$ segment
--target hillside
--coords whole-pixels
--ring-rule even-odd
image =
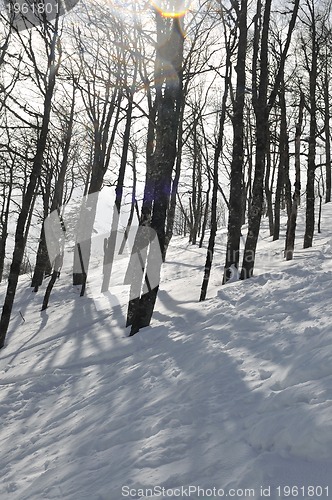
[[[0,353],[1,391],[0,465],[1,473],[0,500],[100,500],[176,498],[202,499],[227,497],[242,498],[327,498],[332,495],[332,235],[332,203],[323,207],[322,235],[316,235],[313,248],[303,251],[300,228],[294,261],[287,263],[282,260],[283,240],[274,243],[262,230],[255,278],[221,287],[225,230],[219,233],[212,281],[206,302],[198,303],[206,250],[190,246],[182,238],[174,238],[163,271],[163,279],[152,325],[130,339],[124,327],[125,295],[120,291],[115,302],[91,293],[82,298],[70,285],[69,269],[62,273],[47,311],[40,312],[43,293],[33,294],[25,277],[21,280],[6,346]],[[0,292],[3,297],[6,287],[2,283]],[[90,291],[95,278],[90,276]],[[119,275],[123,272],[120,265],[116,270]]]

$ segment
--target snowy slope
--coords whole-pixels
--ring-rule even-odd
[[[299,237],[295,260],[287,264],[282,258],[283,241],[273,243],[264,230],[260,239],[259,262],[255,278],[221,287],[225,231],[219,233],[213,278],[206,302],[198,303],[206,250],[190,246],[181,238],[174,238],[163,272],[163,280],[152,325],[130,339],[124,328],[125,296],[120,294],[120,306],[107,307],[90,294],[83,298],[70,285],[69,275],[63,273],[46,312],[39,312],[43,294],[33,294],[22,278],[6,348],[0,351],[1,392],[0,463],[1,471],[0,500],[66,499],[117,500],[124,498],[264,498],[328,498],[332,496],[332,330],[330,322],[332,311],[332,207],[330,203],[324,207],[323,234],[317,235],[313,249],[302,250]],[[5,286],[1,284],[0,293],[4,294]],[[115,272],[122,273],[120,264]]]

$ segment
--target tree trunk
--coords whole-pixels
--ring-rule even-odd
[[[38,292],[39,286],[41,286],[45,275],[45,271],[49,264],[49,260],[44,228],[43,224],[40,235],[40,236],[35,267],[34,272],[30,286],[34,288],[34,292]]]
[[[298,122],[296,123],[295,138],[295,185],[291,210],[290,217],[288,218],[286,243],[285,252],[285,257],[287,261],[292,260],[294,252],[298,208],[300,203],[301,187],[300,169],[301,161],[300,157],[301,147],[301,137],[303,120],[304,100],[304,96],[301,92],[300,101]]]
[[[325,203],[331,202],[331,140],[330,136],[331,132],[330,125],[330,84],[328,64],[328,59],[326,55],[325,66],[325,71],[324,94],[324,126],[325,144],[326,166],[326,184]]]
[[[174,222],[175,218],[177,193],[181,170],[182,157],[183,137],[183,120],[185,107],[185,103],[183,99],[183,104],[181,108],[179,120],[179,125],[177,143],[177,155],[176,159],[175,172],[172,184],[172,189],[171,191],[169,208],[167,214],[166,234],[165,239],[165,251],[163,257],[164,261],[165,259],[167,250],[173,234]],[[189,83],[189,79],[186,83],[185,88],[183,94],[186,95],[187,89]]]
[[[315,222],[315,193],[314,189],[315,179],[315,171],[316,167],[315,162],[316,151],[317,113],[316,92],[317,70],[317,46],[315,21],[313,18],[311,38],[312,37],[310,79],[310,94],[309,98],[310,104],[310,120],[309,143],[307,171],[306,198],[306,219],[304,239],[303,248],[308,248],[312,246]]]
[[[287,180],[287,177],[289,183],[289,157],[288,138],[287,127],[286,106],[284,85],[282,84],[279,96],[280,114],[281,112],[280,123],[279,157],[279,164],[277,182],[275,200],[275,211],[274,222],[273,241],[279,240],[280,235],[280,220],[282,199],[285,195]],[[289,205],[289,200],[287,202]]]
[[[167,44],[168,54],[161,54],[159,46],[157,50],[157,58],[163,57],[163,62],[157,61],[161,70],[160,74],[156,76],[156,82],[162,75],[164,79],[163,94],[159,100],[156,133],[156,146],[154,154],[154,172],[155,176],[153,209],[152,213],[151,226],[158,236],[161,253],[164,254],[166,240],[165,227],[167,210],[169,201],[173,166],[176,158],[178,129],[181,109],[183,101],[182,76],[183,50],[184,37],[180,17],[172,20],[172,29]],[[150,324],[159,287],[158,284],[141,295],[132,322],[131,335],[137,333],[140,328]],[[154,275],[159,284],[161,264],[155,256],[151,247],[146,264],[147,272],[151,262],[154,269]],[[157,24],[161,27],[160,13],[156,12]]]
[[[10,213],[10,209],[11,197],[13,186],[13,171],[14,170],[10,169],[10,175],[8,187],[8,193],[5,193],[5,186],[3,192],[3,205],[1,213],[1,223],[2,229],[1,227],[0,242],[0,283],[1,283],[3,276],[5,258],[6,250],[6,243],[8,235],[8,225]]]
[[[122,255],[127,242],[129,233],[132,223],[134,217],[135,209],[138,211],[138,206],[136,198],[137,173],[137,168],[136,163],[137,157],[137,153],[134,146],[132,147],[133,163],[132,165],[133,177],[132,198],[130,212],[127,223],[119,250],[119,255]]]
[[[199,248],[202,248],[204,240],[206,228],[208,220],[209,208],[209,199],[211,187],[211,180],[209,177],[209,184],[208,189],[206,193],[205,205],[203,221],[202,226],[201,236],[199,244]]]
[[[268,36],[270,20],[271,0],[267,0],[265,6],[261,41],[260,68],[260,74],[258,95],[253,94],[253,103],[256,121],[256,158],[252,197],[252,201],[249,208],[248,221],[248,232],[244,252],[241,274],[241,279],[250,278],[253,274],[254,264],[263,206],[263,186],[265,166],[265,156],[267,148],[268,113],[267,102],[268,72]],[[257,19],[255,27],[255,38],[258,44],[259,31],[259,22],[261,7],[261,2],[259,0],[257,10]],[[254,51],[254,63],[253,78],[256,82],[257,72],[257,63],[258,45],[257,45]]]
[[[131,326],[138,307],[144,273],[145,265],[147,254],[148,238],[145,237],[145,226],[151,225],[151,215],[153,203],[155,182],[154,175],[154,155],[155,133],[155,125],[157,109],[157,101],[153,103],[150,88],[147,92],[149,111],[149,120],[148,124],[146,148],[145,152],[146,156],[146,171],[144,193],[140,221],[140,225],[136,234],[127,271],[124,281],[125,284],[130,284],[129,302],[127,312],[126,326]],[[140,263],[137,267],[137,257],[139,258]],[[157,88],[158,98],[160,92]]]
[[[49,269],[50,265],[48,254],[44,229],[44,223],[42,225],[37,253],[36,262],[34,272],[31,283],[31,287],[34,287],[34,292],[37,292],[39,287],[42,283],[47,266]],[[45,220],[49,213],[50,194],[51,188],[51,182],[52,176],[49,171],[46,176],[45,185],[46,186],[42,186],[42,180],[40,180],[40,186],[42,187],[43,207],[43,220]]]
[[[273,206],[272,199],[272,195],[274,176],[274,168],[271,173],[272,168],[271,167],[271,153],[270,132],[268,129],[268,149],[266,157],[266,163],[265,188],[265,194],[267,209],[266,207],[266,212],[268,217],[269,223],[269,228],[270,236],[273,236],[274,227]]]
[[[219,183],[218,180],[218,175],[219,159],[222,151],[224,135],[224,131],[227,108],[227,101],[231,77],[231,54],[230,43],[226,48],[225,84],[221,107],[221,111],[219,123],[219,127],[218,140],[215,148],[213,169],[212,188],[211,211],[210,232],[203,278],[199,300],[203,302],[206,298],[213,260],[214,251],[217,228],[217,210],[218,188]]]
[[[246,78],[247,29],[247,0],[242,0],[239,16],[239,32],[238,49],[236,70],[237,72],[237,79],[236,96],[234,104],[234,114],[232,119],[233,131],[233,146],[231,170],[229,210],[228,229],[228,234],[226,250],[226,258],[223,281],[224,285],[231,278],[232,274],[231,265],[238,269],[240,253],[240,244],[243,208],[242,206],[244,148],[243,140],[244,130],[244,109]]]

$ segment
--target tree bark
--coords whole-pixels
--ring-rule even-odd
[[[317,73],[318,71],[317,65],[318,51],[319,49],[317,45],[315,19],[313,10],[312,15],[311,48],[311,66],[309,71],[310,89],[309,101],[310,103],[310,116],[309,139],[308,154],[307,173],[306,196],[306,211],[305,230],[303,248],[308,248],[312,246],[315,222],[315,192],[314,188],[315,180],[315,172],[316,166],[315,162],[316,152],[317,113],[316,90]]]
[[[8,192],[5,191],[5,185],[3,188],[3,204],[0,219],[1,223],[0,246],[0,284],[3,277],[4,266],[6,251],[6,245],[8,234],[8,225],[10,213],[10,208],[11,198],[13,186],[13,171],[11,168],[9,174],[8,188]]]
[[[224,269],[223,284],[227,283],[232,275],[231,265],[238,269],[240,253],[240,244],[243,208],[242,206],[243,198],[243,175],[244,153],[244,109],[246,78],[247,29],[247,0],[242,0],[238,24],[239,34],[237,60],[236,70],[237,74],[236,96],[234,104],[234,114],[232,119],[233,131],[233,146],[231,170],[229,210],[228,229],[228,234],[226,250],[226,259]]]
[[[325,204],[331,201],[331,144],[331,140],[330,133],[331,135],[330,120],[331,119],[330,112],[330,83],[328,63],[327,50],[326,51],[325,65],[324,86],[324,125],[325,145],[326,167],[326,181]]]
[[[156,75],[156,81],[164,81],[164,86],[162,96],[159,87],[159,96],[156,133],[156,144],[153,163],[154,169],[154,191],[151,227],[157,234],[161,253],[164,254],[166,241],[165,227],[167,210],[169,202],[173,166],[176,158],[178,130],[183,91],[182,82],[183,47],[184,39],[182,25],[182,18],[175,18],[172,22],[172,27],[167,44],[161,47],[167,47],[167,54],[160,52],[161,46],[157,48],[157,59],[162,57],[164,61],[158,60],[157,69],[161,73]],[[141,328],[150,324],[159,287],[159,284],[141,295],[132,320],[132,326],[130,335],[134,335]],[[146,264],[147,271],[151,261],[155,277],[159,283],[161,264],[150,249]],[[161,27],[162,22],[160,14],[156,11],[157,27]]]
[[[268,112],[267,103],[268,73],[268,37],[270,20],[271,0],[267,0],[265,4],[260,51],[260,74],[258,95],[253,94],[253,103],[256,121],[256,159],[253,186],[252,200],[248,216],[248,232],[244,252],[241,274],[241,279],[252,277],[254,266],[256,249],[258,238],[263,205],[263,185],[265,166],[265,157],[267,146]],[[255,38],[258,44],[259,30],[258,19],[255,26]],[[256,82],[257,68],[257,59],[254,59],[254,79]],[[260,18],[261,2],[259,0],[257,10],[257,18]],[[258,45],[254,52],[254,58],[256,58],[258,53]]]
[[[279,151],[279,164],[277,182],[275,200],[275,209],[273,239],[274,242],[280,238],[280,226],[281,204],[286,192],[286,185],[289,181],[289,155],[287,125],[286,106],[284,85],[282,83],[279,96],[280,116],[280,128]],[[289,199],[288,204],[289,206]]]
[[[304,101],[304,96],[302,92],[301,93],[299,107],[299,114],[295,132],[295,184],[292,204],[290,216],[288,219],[285,253],[285,257],[287,261],[292,260],[294,252],[296,230],[298,209],[300,204],[301,186],[300,168],[301,164],[300,154],[301,150],[301,139],[303,119]]]

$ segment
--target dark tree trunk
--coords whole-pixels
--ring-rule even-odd
[[[244,109],[246,78],[247,29],[247,0],[242,0],[239,16],[239,32],[238,49],[236,70],[237,72],[237,79],[236,96],[234,104],[234,113],[232,121],[233,129],[233,148],[231,170],[229,210],[228,229],[228,234],[226,250],[226,258],[224,272],[223,283],[227,283],[232,275],[231,265],[238,269],[239,264],[241,231],[243,207],[242,208],[243,196],[243,174],[244,152],[243,136],[244,134]]]
[[[294,250],[297,219],[298,208],[300,203],[301,187],[300,169],[301,161],[300,157],[301,145],[301,137],[303,120],[304,100],[304,96],[302,92],[301,94],[299,108],[299,114],[298,121],[296,125],[295,136],[295,181],[293,198],[290,216],[288,217],[285,257],[287,261],[293,259]]]
[[[241,279],[250,278],[253,274],[254,264],[263,206],[263,186],[265,166],[265,156],[267,149],[268,114],[267,101],[268,73],[268,37],[270,20],[271,0],[267,0],[265,6],[261,41],[260,56],[260,74],[258,95],[254,92],[253,97],[253,101],[256,123],[256,156],[255,171],[253,184],[252,201],[249,208],[248,219],[248,232],[244,252],[241,274]],[[257,82],[257,64],[259,28],[259,22],[261,15],[261,2],[259,0],[257,8],[257,18],[255,28],[255,37],[256,43],[254,51],[253,82]]]
[[[322,203],[323,199],[322,194],[319,193],[319,206],[318,221],[317,230],[320,235],[321,232],[321,223],[322,207]]]
[[[124,282],[126,284],[130,284],[129,300],[127,314],[126,326],[131,326],[138,307],[147,254],[148,239],[145,235],[144,227],[151,225],[151,215],[153,203],[155,182],[154,175],[154,154],[155,132],[155,124],[157,108],[157,102],[153,104],[150,89],[148,89],[149,120],[148,124],[146,150],[146,172],[144,193],[140,221],[140,226],[136,234],[130,259]],[[137,255],[141,263],[138,267],[135,264]],[[157,89],[159,98],[160,89]]]
[[[5,258],[6,250],[6,243],[8,235],[8,225],[10,213],[10,209],[11,197],[13,186],[13,169],[10,169],[8,188],[8,193],[5,192],[5,185],[3,191],[3,203],[0,220],[1,220],[0,248],[0,283],[1,283],[3,276]]]
[[[172,184],[172,188],[171,192],[169,210],[168,208],[167,217],[166,233],[165,242],[165,253],[166,253],[173,234],[174,222],[175,218],[177,193],[181,170],[181,156],[182,146],[179,138],[178,143],[178,149],[176,162],[175,173]],[[182,121],[180,121],[181,125],[182,128]],[[180,131],[178,135],[181,135]],[[165,260],[165,255],[163,257]]]
[[[206,298],[207,292],[212,266],[217,228],[217,203],[219,182],[218,181],[218,175],[219,159],[222,151],[224,135],[224,131],[227,108],[227,101],[231,77],[231,49],[229,43],[226,49],[225,86],[222,101],[220,118],[219,123],[219,127],[218,140],[215,148],[214,157],[212,184],[211,214],[210,227],[210,234],[207,251],[204,273],[199,300],[203,302]]]
[[[165,239],[165,251],[163,257],[165,259],[167,250],[173,234],[174,222],[175,218],[176,206],[176,202],[179,182],[180,178],[182,158],[183,136],[183,119],[185,107],[185,102],[183,98],[183,104],[181,108],[179,120],[178,136],[177,141],[177,154],[175,167],[175,171],[173,180],[172,185],[169,208],[167,214],[166,234]],[[185,85],[183,95],[186,95],[187,90],[189,83],[189,79]]]
[[[180,112],[182,105],[182,78],[183,46],[184,40],[182,26],[182,18],[173,19],[171,32],[167,43],[157,48],[157,69],[159,63],[160,75],[156,74],[156,82],[163,76],[164,80],[163,96],[160,95],[161,87],[159,91],[159,96],[156,132],[156,148],[154,154],[154,196],[151,226],[158,236],[161,253],[164,254],[166,240],[165,227],[167,210],[169,201],[173,166],[176,158],[177,141]],[[157,285],[141,295],[132,320],[132,326],[130,335],[134,335],[141,328],[150,324],[151,319],[159,286]],[[146,267],[148,271],[151,260],[154,269],[154,274],[159,284],[161,267],[161,262],[157,262],[151,248],[147,260]],[[160,14],[156,12],[157,25],[162,29],[162,20]],[[167,53],[161,53],[161,48],[167,47]]]
[[[191,228],[189,241],[195,246],[199,235],[200,223],[202,215],[202,156],[200,140],[199,140],[197,132],[198,122],[198,117],[196,116],[193,125],[193,154],[192,189],[192,196],[190,201],[191,215]],[[200,112],[196,111],[196,115]]]
[[[211,187],[211,180],[209,176],[209,184],[208,189],[206,193],[205,205],[203,221],[202,226],[201,236],[199,244],[199,248],[202,248],[204,240],[206,229],[207,224],[208,220],[209,208],[209,199]]]
[[[311,38],[312,37],[311,55],[310,80],[310,94],[309,98],[310,104],[310,120],[309,143],[308,155],[307,172],[306,197],[306,221],[304,239],[303,248],[308,248],[312,246],[315,222],[315,192],[314,188],[315,182],[315,172],[316,166],[315,162],[316,150],[317,114],[316,92],[317,70],[317,62],[318,50],[316,36],[315,20],[313,18]]]
[[[271,153],[270,132],[268,129],[268,149],[266,157],[266,165],[265,186],[265,190],[266,206],[267,204],[266,210],[269,222],[269,228],[270,236],[274,235],[273,234],[274,228],[273,206],[272,199],[272,195],[274,176],[274,168],[272,171],[271,158]]]
[[[328,57],[326,57],[325,64],[325,71],[324,94],[324,126],[325,144],[326,166],[326,182],[325,203],[331,202],[331,142],[330,133],[331,135],[330,122],[331,117],[330,114],[330,82],[328,64]]]
[[[31,287],[34,287],[34,292],[37,292],[39,287],[42,283],[46,269],[46,268],[50,269],[50,264],[48,254],[43,222],[42,225],[37,253],[36,262],[34,272],[31,283]],[[51,188],[51,182],[52,176],[49,171],[46,176],[45,185],[46,186],[42,186],[42,182],[40,179],[40,186],[42,187],[43,201],[43,220],[45,220],[49,213],[50,194]]]
[[[277,182],[275,200],[275,209],[273,238],[273,242],[279,239],[280,235],[280,220],[282,200],[284,199],[286,191],[286,183],[288,190],[289,174],[289,157],[288,138],[287,127],[286,106],[284,85],[282,84],[279,96],[280,114],[281,112],[280,123],[279,155],[279,164]],[[289,204],[289,200],[287,200],[288,206]]]
[[[42,311],[47,309],[52,290],[56,281],[59,277],[60,276],[60,272],[63,262],[63,252],[61,252],[56,258],[53,267],[53,269],[50,280],[47,286],[43,300],[42,309]],[[64,234],[63,237],[62,243],[63,244],[59,243],[63,250],[64,242]]]
[[[0,284],[1,282],[3,277],[4,265],[5,255],[6,245],[6,241],[8,236],[7,229],[4,225],[2,228],[0,239]]]
[[[135,210],[138,214],[138,206],[136,198],[137,173],[136,160],[137,162],[137,153],[134,147],[132,148],[133,162],[132,166],[133,176],[132,199],[131,203],[130,212],[127,223],[119,250],[119,255],[122,255],[127,242],[130,229],[133,221]]]
[[[251,206],[252,196],[252,183],[253,161],[254,154],[253,151],[253,146],[254,142],[253,133],[253,127],[250,121],[250,116],[248,116],[246,126],[246,131],[244,139],[245,143],[245,148],[247,156],[247,161],[248,165],[247,170],[247,179],[246,183],[243,175],[243,183],[244,185],[242,201],[242,225],[246,223],[247,207]]]
[[[34,287],[34,292],[38,292],[39,288],[42,284],[46,270],[50,266],[47,247],[44,229],[44,227],[42,226],[39,243],[37,253],[36,263],[31,283],[31,287]]]

